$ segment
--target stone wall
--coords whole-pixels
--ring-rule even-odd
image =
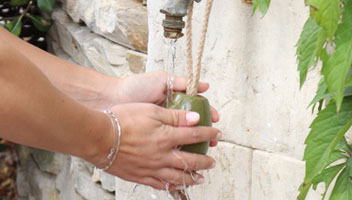
[[[298,186],[304,178],[304,164],[301,160],[304,148],[304,139],[309,131],[308,127],[314,116],[305,108],[314,94],[319,72],[314,70],[308,78],[303,90],[299,90],[299,78],[296,70],[295,45],[308,13],[303,1],[289,0],[273,1],[267,15],[263,18],[257,15],[252,16],[252,7],[243,0],[215,0],[211,16],[202,65],[201,80],[211,83],[211,88],[205,95],[219,111],[222,119],[216,126],[223,131],[224,137],[217,148],[211,150],[210,154],[218,161],[215,170],[205,171],[206,184],[191,188],[189,192],[192,200],[296,200]],[[170,40],[164,38],[161,23],[163,16],[158,12],[166,0],[154,0],[148,2],[148,10],[137,0],[61,0],[61,4],[54,12],[55,25],[49,35],[49,42],[52,52],[61,57],[104,73],[121,77],[136,73],[161,69],[180,75],[185,75],[185,38],[177,40],[177,51],[176,69],[172,69]],[[167,193],[153,190],[148,187],[125,182],[106,174],[95,175],[93,180],[92,166],[77,158],[32,149],[24,147],[18,147],[21,163],[18,179],[20,195],[25,199],[79,199],[102,199],[133,200],[168,199]],[[205,5],[205,0],[195,5],[194,20],[194,49],[197,47],[202,18]],[[311,200],[320,199],[319,192],[310,192],[307,199]],[[147,47],[147,14],[149,29],[149,43]],[[148,61],[146,54],[148,49]]]

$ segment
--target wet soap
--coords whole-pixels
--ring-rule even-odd
[[[183,93],[174,93],[172,96],[172,102],[167,104],[165,108],[172,109],[182,110],[193,111],[199,113],[200,117],[200,120],[197,126],[207,126],[211,127],[212,125],[212,119],[210,106],[208,100],[204,97],[199,95],[195,97],[187,95]],[[190,145],[185,145],[180,147],[181,150],[193,153],[201,154],[205,155],[207,153],[209,145],[209,142],[201,142],[203,143],[199,143]]]

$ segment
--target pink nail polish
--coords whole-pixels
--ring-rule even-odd
[[[209,168],[212,169],[216,167],[216,162],[213,162],[212,166]]]
[[[198,121],[200,117],[198,113],[194,112],[189,112],[186,114],[186,118],[187,122],[194,123],[192,122],[196,122]]]
[[[204,178],[200,178],[197,180],[197,184],[202,184],[206,181],[205,180]]]

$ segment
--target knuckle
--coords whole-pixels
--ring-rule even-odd
[[[192,140],[194,143],[198,142],[202,140],[202,134],[200,130],[198,129],[196,129],[192,131]]]
[[[174,110],[172,110],[171,113],[173,124],[178,125],[180,124],[179,113],[178,111]]]

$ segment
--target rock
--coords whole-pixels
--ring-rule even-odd
[[[90,1],[78,0],[61,0],[63,3],[63,7],[66,11],[76,23],[83,21],[92,31],[109,39],[123,46],[145,53],[147,52],[148,38],[148,20],[146,7],[137,1],[133,0],[94,0]]]
[[[116,188],[115,178],[116,177],[103,171],[100,174],[100,179],[103,190],[104,189],[110,192],[114,192]]]
[[[298,190],[299,186],[302,182],[304,177],[304,162],[284,156],[279,155],[265,152],[261,151],[254,151],[253,157],[252,174],[252,199],[269,200],[280,199],[291,200],[295,200],[298,194]],[[318,188],[318,192],[310,191],[306,199],[309,200],[316,200],[321,199],[321,194],[323,187],[321,183]]]
[[[26,179],[26,173],[25,175],[23,167],[19,166],[17,169],[16,183],[17,185],[17,195],[22,198],[27,198],[29,194],[29,185]]]
[[[71,167],[73,171],[75,178],[74,189],[75,187],[76,192],[82,196],[84,198],[88,200],[95,200],[99,199],[110,200],[114,200],[115,198],[116,197],[112,194],[103,189],[102,189],[101,185],[98,184],[93,182],[92,177],[92,176],[89,172],[85,166],[84,161],[78,158],[72,157],[73,159],[72,160]]]
[[[135,73],[141,73],[145,72],[146,68],[145,70],[147,59],[147,55],[146,55],[142,53],[137,52],[130,50],[127,54],[127,60],[129,64],[129,70]]]
[[[29,199],[42,200],[60,200],[58,192],[56,189],[55,184],[55,176],[48,173],[42,172],[36,165],[34,161],[30,158],[31,159],[27,159],[26,168],[24,168],[25,175],[29,185]]]
[[[59,195],[61,200],[87,200],[82,197],[82,196],[77,193],[74,186],[76,181],[76,175],[74,172],[73,166],[71,161],[72,159],[74,160],[79,159],[74,157],[69,156],[64,158],[63,167],[61,171],[58,175],[56,179],[56,187],[59,192],[60,192]]]
[[[49,34],[54,36],[52,37],[55,42],[55,35],[58,35],[57,43],[75,62],[99,72],[113,76],[124,77],[132,74],[129,70],[128,62],[126,59],[128,49],[105,39],[91,32],[87,27],[76,24],[71,21],[63,10],[55,9],[52,15],[55,21],[55,25]]]
[[[29,147],[22,145],[16,145],[15,147],[16,153],[19,159],[20,165],[25,168],[26,167],[27,159],[30,157],[31,151],[30,147]]]
[[[39,166],[40,170],[56,175],[59,173],[63,166],[64,158],[65,160],[66,155],[61,154],[47,151],[33,148],[31,150],[34,160],[38,166]]]

